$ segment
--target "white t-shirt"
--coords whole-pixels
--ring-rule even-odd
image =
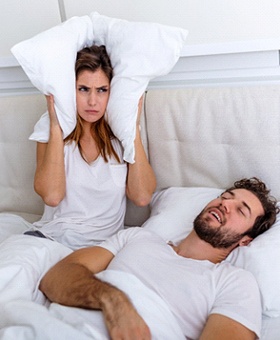
[[[259,290],[255,279],[252,274],[242,269],[234,267],[226,262],[215,264],[207,260],[203,261],[186,258],[179,255],[159,236],[142,228],[135,227],[121,231],[100,245],[112,252],[115,256],[109,265],[107,269],[118,270],[134,274],[147,286],[158,294],[170,307],[187,339],[198,339],[205,325],[208,315],[215,313],[224,315],[235,320],[254,332],[259,336],[261,327],[261,307]]]
[[[124,227],[124,221],[126,201],[125,190],[126,185],[127,167],[126,163],[119,163],[112,157],[107,164],[100,155],[93,163],[89,164],[84,161],[81,156],[78,147],[73,143],[64,145],[64,154],[66,177],[66,193],[64,198],[57,207],[52,207],[45,205],[44,213],[40,221],[34,223],[34,226],[39,228],[42,233],[73,249],[88,246],[92,246],[98,244]],[[121,161],[123,160],[122,148],[119,141],[113,138],[112,143]]]

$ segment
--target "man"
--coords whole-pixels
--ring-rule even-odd
[[[261,309],[259,293],[256,282],[251,274],[241,269],[232,266],[224,260],[235,247],[248,245],[251,240],[268,229],[275,221],[278,212],[275,199],[270,196],[265,184],[256,178],[241,180],[207,205],[194,221],[194,227],[190,234],[177,245],[168,244],[158,236],[142,228],[130,228],[117,234],[98,246],[75,251],[52,268],[41,281],[40,288],[50,300],[65,305],[102,310],[111,339],[150,339],[151,335],[147,324],[137,312],[125,293],[115,287],[96,278],[94,274],[107,269],[118,270],[134,274],[147,286],[166,300],[187,338],[214,340],[227,338],[234,339],[254,339],[259,336],[261,319]]]

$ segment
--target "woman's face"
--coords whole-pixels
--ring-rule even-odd
[[[110,84],[109,80],[103,70],[99,69],[93,72],[88,70],[81,71],[76,80],[76,95],[77,111],[79,115],[85,122],[92,123],[98,121],[105,113],[109,97],[110,89]]]

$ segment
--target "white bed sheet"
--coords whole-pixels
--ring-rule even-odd
[[[12,300],[0,305],[0,336],[1,340],[17,339],[18,340],[34,340],[38,339],[59,340],[63,339],[72,340],[77,339],[81,340],[94,339],[98,340],[109,339],[108,333],[105,327],[101,311],[87,310],[64,306],[52,303],[47,307],[31,301],[23,300]],[[157,340],[172,339],[184,340],[185,338],[176,320],[163,300],[145,286],[133,275],[121,272],[107,271],[99,274],[100,278],[113,284],[121,289],[125,290],[140,314],[145,320],[150,328],[152,334],[152,338]]]
[[[279,340],[280,338],[280,317],[275,318],[263,317],[263,320],[261,334],[261,340]]]
[[[23,235],[24,231],[28,229],[30,225],[20,217],[9,214],[0,214],[0,232],[1,236],[0,251],[0,336],[1,340],[15,339],[20,340],[46,339],[50,340],[73,339],[99,339],[109,339],[101,311],[86,310],[58,305],[54,303],[50,303],[38,288],[40,280],[46,271],[59,260],[73,251],[58,242],[32,236]],[[126,273],[108,270],[97,274],[101,279],[109,282],[127,293],[139,313],[144,319],[150,328],[153,338],[158,340],[169,339],[186,339],[177,321],[169,309],[168,305],[154,292],[148,288],[138,279],[133,275]]]
[[[69,254],[71,250],[58,243],[44,239],[22,235],[23,232],[29,228],[30,224],[20,217],[16,215],[1,213],[0,218],[0,340],[7,340],[14,339],[21,340],[44,339],[48,340],[65,339],[69,340],[108,339],[108,334],[103,322],[102,314],[98,311],[91,311],[62,306],[54,303],[50,304],[38,289],[38,282],[47,269],[61,258]],[[153,335],[153,339],[184,339],[182,332],[174,317],[162,299],[146,287],[135,277],[129,274],[111,271],[107,271],[99,274],[101,279],[108,281],[126,291],[135,305],[150,327]],[[264,317],[260,340],[280,340],[280,318],[272,318]]]

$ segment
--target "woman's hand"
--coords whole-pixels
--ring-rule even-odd
[[[54,103],[54,99],[53,95],[49,94],[51,95],[45,95],[45,97],[47,101],[47,107],[49,115],[50,120],[50,124],[53,125],[58,125],[60,126],[55,109]]]

